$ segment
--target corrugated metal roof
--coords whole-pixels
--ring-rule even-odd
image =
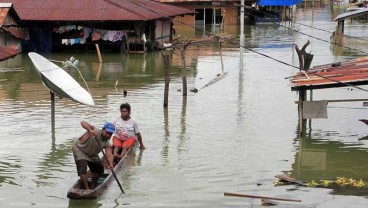
[[[163,2],[171,3],[192,2],[238,2],[241,0],[156,0],[154,1]],[[244,0],[247,1],[255,1],[253,0]]]
[[[9,47],[0,46],[0,61],[1,61],[16,55],[16,54],[20,53],[20,51],[16,49]]]
[[[311,69],[307,71],[303,71],[299,72],[295,75],[289,78],[293,90],[301,87],[308,89],[313,89],[335,87],[345,87],[344,83],[355,85],[364,84],[368,84],[368,57],[361,57],[363,58],[354,59],[346,62],[330,64],[326,65],[316,66]]]
[[[196,12],[181,7],[169,5],[149,0],[70,0],[62,0],[64,1],[56,0],[0,0],[0,3],[13,3],[14,8],[22,20],[35,21],[39,20],[42,21],[109,21],[140,20],[144,21],[163,18],[168,16],[172,17],[187,14],[193,14]]]
[[[0,26],[2,27],[4,26],[17,25],[17,22],[15,21],[19,20],[19,16],[18,15],[13,8],[11,3],[0,3]]]
[[[352,17],[357,16],[358,16],[368,13],[368,8],[361,8],[361,9],[351,12],[344,13],[337,16],[334,20],[335,21],[343,20],[343,19]]]
[[[9,8],[0,8],[0,24],[1,26],[5,24],[4,23],[9,11]]]

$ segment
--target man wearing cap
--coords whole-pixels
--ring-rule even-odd
[[[104,147],[109,164],[112,164],[113,158],[112,151],[112,147],[109,139],[115,130],[115,126],[111,123],[106,123],[101,130],[96,129],[94,126],[83,120],[80,125],[87,130],[74,144],[72,150],[77,169],[78,177],[79,175],[83,185],[86,190],[93,189],[96,185],[97,181],[101,175],[104,171],[104,167],[100,158],[98,155]],[[88,185],[87,165],[92,173],[92,178],[91,185]],[[112,166],[108,167],[112,169]]]

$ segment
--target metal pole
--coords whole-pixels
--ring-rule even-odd
[[[241,0],[240,17],[240,23],[241,21],[240,28],[240,67],[243,68],[243,59],[244,47],[243,49],[244,45],[244,0]]]

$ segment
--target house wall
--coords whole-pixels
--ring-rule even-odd
[[[233,4],[237,3],[240,4],[240,1],[228,1],[208,2],[198,1],[195,5],[193,1],[187,2],[189,1],[172,1],[168,2],[168,1],[161,0],[160,2],[161,2],[185,8],[191,10],[202,9],[206,8],[207,9],[221,9],[221,15],[224,19],[224,24],[227,25],[236,25],[240,24],[240,19],[239,21],[240,13],[240,7]],[[175,26],[178,25],[182,25],[182,23],[187,24],[185,25],[195,26],[195,15],[187,15],[183,16],[179,16],[174,18],[174,22]],[[245,3],[247,6],[251,6],[255,1],[246,0]],[[206,17],[206,19],[208,18],[212,18],[210,17]]]
[[[227,25],[235,25],[239,24],[239,20],[238,7],[234,6],[234,2],[223,2],[222,1],[220,5],[209,5],[193,4],[193,2],[187,2],[183,3],[173,3],[172,5],[178,6],[191,10],[202,9],[206,8],[207,9],[221,9],[221,14],[224,18],[224,24]],[[195,26],[195,15],[186,15],[184,16],[178,16],[174,18],[174,24],[175,26],[184,24],[192,26]],[[208,18],[212,18],[210,17],[205,17]]]
[[[0,30],[0,45],[3,46],[7,47],[10,46],[14,46],[20,50],[21,50],[21,41],[12,35],[8,32],[3,30]]]

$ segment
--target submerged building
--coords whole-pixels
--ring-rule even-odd
[[[86,50],[95,48],[95,44],[99,44],[102,50],[123,51],[123,50],[136,51],[144,51],[147,49],[153,49],[162,42],[169,41],[172,37],[172,18],[178,16],[191,15],[195,13],[194,11],[179,7],[146,0],[85,0],[81,1],[69,0],[60,1],[56,0],[0,0],[0,3],[9,3],[18,16],[16,19],[18,26],[12,25],[17,28],[24,28],[28,29],[28,34],[26,39],[21,40],[22,51],[48,52],[71,49],[74,50]],[[6,37],[6,42],[11,38]]]
[[[240,17],[239,8],[240,0],[156,0],[156,1],[186,8],[190,10],[195,10],[195,15],[193,16],[176,17],[177,23],[175,21],[175,26],[176,24],[180,25],[182,23],[192,26],[202,26],[208,24],[214,24],[233,25],[237,25],[240,23],[239,18]],[[256,0],[245,0],[246,5],[250,6],[256,2]]]
[[[13,8],[11,3],[0,3],[0,61],[16,55],[21,51],[21,40],[25,40],[29,38],[27,35],[27,30],[18,25],[18,21],[20,20],[18,15]]]

